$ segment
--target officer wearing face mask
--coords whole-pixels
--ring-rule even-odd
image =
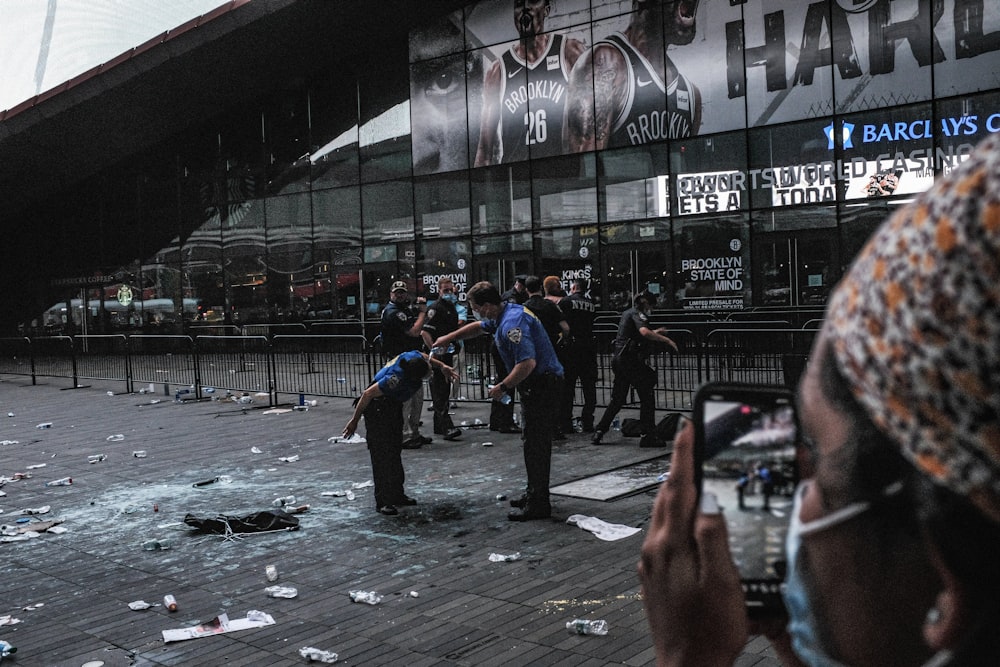
[[[639,565],[645,605],[660,664],[733,664],[749,633],[767,633],[785,664],[874,666],[887,665],[1000,665],[1000,465],[1000,136],[986,139],[962,165],[877,230],[831,297],[824,323],[798,391],[798,409],[804,437],[798,461],[803,478],[796,492],[786,547],[788,562],[784,597],[789,619],[748,623],[739,580],[730,553],[723,511],[710,493],[699,498],[694,483],[693,432],[688,427],[675,438],[670,477],[659,492]]]
[[[411,300],[407,285],[404,281],[395,281],[391,287],[389,303],[383,311],[381,318],[381,333],[383,354],[390,359],[408,351],[419,350],[422,345],[421,331],[426,317],[426,297],[417,297],[415,307]],[[407,449],[416,449],[425,444],[432,443],[432,439],[421,435],[419,431],[423,401],[423,391],[413,392],[409,400],[403,405],[404,437],[403,447]]]
[[[438,350],[433,349],[433,340],[459,329],[459,318],[457,308],[457,297],[454,283],[450,278],[441,277],[437,283],[439,298],[428,306],[425,322],[421,334],[429,350],[448,367],[454,366],[455,346]],[[434,434],[443,435],[446,440],[456,440],[463,432],[455,426],[449,414],[451,387],[449,379],[441,370],[435,369],[432,375],[430,386],[434,414],[433,421]]]

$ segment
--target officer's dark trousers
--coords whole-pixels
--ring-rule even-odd
[[[523,429],[522,436],[527,482],[526,491],[529,509],[547,510],[549,506],[549,492],[552,440],[556,425],[553,413],[560,400],[562,377],[550,374],[544,374],[530,377],[517,386],[522,396]]]
[[[365,411],[366,435],[372,466],[376,507],[394,504],[402,499],[404,492],[404,471],[401,458],[402,446],[402,404],[384,396],[373,399]]]
[[[437,434],[445,434],[455,427],[449,414],[451,386],[445,374],[435,366],[430,382],[430,388],[433,410],[433,432]],[[454,355],[446,354],[438,357],[445,364],[452,366],[454,362]]]
[[[593,428],[596,405],[596,383],[598,376],[596,357],[596,353],[591,345],[575,343],[568,349],[564,364],[565,374],[563,386],[563,399],[559,421],[560,427],[569,427],[572,423],[575,392],[577,379],[580,380],[584,402],[581,417],[581,422],[585,429]]]
[[[599,423],[595,426],[595,430],[605,432],[609,430],[612,421],[627,401],[629,389],[635,387],[640,401],[640,416],[641,432],[645,434],[655,432],[655,396],[654,391],[657,381],[656,372],[636,355],[626,354],[614,358],[612,364],[614,376],[611,399]]]

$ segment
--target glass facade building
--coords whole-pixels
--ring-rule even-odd
[[[194,321],[236,323],[377,319],[396,279],[433,299],[438,276],[450,275],[462,293],[477,280],[490,279],[506,289],[517,273],[588,278],[600,310],[622,310],[641,289],[659,294],[659,309],[730,311],[764,306],[819,307],[875,225],[962,161],[979,139],[1000,130],[1000,6],[987,0],[533,0],[484,0],[411,27],[408,40],[373,47],[371,66],[355,69],[323,68],[282,86],[279,94],[239,106],[103,173],[75,194],[74,217],[57,222],[69,227],[83,220],[130,231],[111,241],[93,285],[53,281],[49,311],[26,315],[38,329],[73,326],[72,299],[95,320],[97,330],[144,328]]]

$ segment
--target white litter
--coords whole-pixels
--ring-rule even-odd
[[[640,532],[641,529],[619,524],[612,524],[594,517],[583,515],[575,514],[568,517],[566,522],[570,524],[574,524],[583,529],[593,533],[600,539],[606,541],[614,541],[626,538]]]

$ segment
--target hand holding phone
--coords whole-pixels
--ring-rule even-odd
[[[694,409],[696,484],[699,494],[707,490],[714,493],[725,512],[731,552],[742,582],[747,610],[752,619],[782,614],[784,610],[780,588],[785,572],[785,542],[795,486],[798,480],[795,454],[799,436],[793,393],[785,387],[726,383],[708,383],[697,392]]]

